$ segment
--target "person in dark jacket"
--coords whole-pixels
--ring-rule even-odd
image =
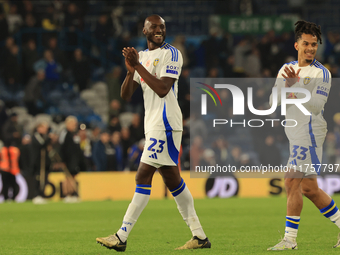
[[[80,147],[80,140],[78,135],[77,137],[78,122],[77,118],[73,116],[68,116],[65,121],[66,126],[66,130],[62,131],[59,138],[60,148],[60,154],[61,158],[65,165],[66,181],[64,184],[64,194],[66,195],[65,202],[79,202],[79,195],[77,191],[77,186],[76,182],[75,177],[80,171],[86,171],[86,166],[83,153]]]
[[[74,52],[74,61],[72,65],[72,73],[74,77],[75,81],[75,82],[78,86],[80,92],[81,91],[87,88],[88,83],[90,79],[91,74],[91,70],[90,65],[87,59],[83,56],[82,51],[81,49],[76,49]]]
[[[110,135],[107,130],[103,130],[100,136],[100,140],[95,143],[93,151],[93,158],[96,168],[97,171],[110,171],[117,170],[117,164],[116,151],[113,145],[110,141]]]
[[[45,203],[44,196],[45,198],[44,192],[46,184],[48,181],[48,174],[50,170],[51,161],[48,155],[48,147],[51,141],[49,134],[49,123],[43,121],[37,124],[36,131],[32,136],[31,151],[31,155],[30,170],[32,171],[32,175],[35,176],[36,186],[36,192],[37,196],[32,199],[33,203]]]

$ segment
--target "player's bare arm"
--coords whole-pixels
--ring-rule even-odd
[[[138,88],[139,84],[133,80],[135,69],[130,65],[126,59],[127,53],[133,50],[129,47],[128,48],[124,48],[122,51],[123,55],[125,58],[125,64],[128,71],[125,79],[121,87],[121,97],[125,100],[129,100],[133,94],[136,89]],[[138,53],[137,56],[138,58]]]
[[[285,86],[285,87],[289,87],[293,86],[297,81],[298,83],[299,74],[301,70],[302,69],[298,69],[296,73],[295,74],[295,70],[291,67],[286,66],[284,69],[284,71],[286,74],[287,75],[283,74],[281,75],[286,79]]]
[[[132,47],[133,50],[127,52],[126,61],[127,59],[128,64],[134,68],[144,80],[147,85],[160,97],[162,98],[166,96],[170,90],[172,86],[175,81],[175,78],[166,77],[162,77],[159,79],[155,77],[139,63],[138,59],[138,55],[137,51],[133,48]]]

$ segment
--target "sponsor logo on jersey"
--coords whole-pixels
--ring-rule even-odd
[[[326,96],[327,98],[328,94],[328,93],[324,91],[318,90],[317,89],[316,93],[322,95]]]
[[[307,77],[305,77],[303,81],[304,85],[308,85],[306,84],[310,83],[311,79],[308,75]]]
[[[166,69],[169,70],[179,70],[179,68],[180,67],[176,66],[167,65]]]
[[[318,86],[317,89],[316,94],[324,95],[324,96],[328,97],[329,89],[329,88],[321,86]]]
[[[149,59],[146,63],[146,67],[150,67],[149,66],[151,62]]]
[[[167,65],[166,69],[166,73],[169,73],[178,75],[178,71],[176,71],[180,69],[178,68],[180,67],[176,66]]]
[[[159,62],[159,58],[156,58],[153,63],[154,67],[155,65],[156,67]]]

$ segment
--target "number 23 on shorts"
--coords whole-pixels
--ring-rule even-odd
[[[162,152],[164,148],[163,146],[165,143],[166,142],[162,140],[158,140],[154,138],[150,138],[150,141],[152,141],[152,144],[146,149],[149,151],[153,151],[151,152],[157,151],[155,152],[160,153]],[[157,150],[153,148],[157,143],[158,142],[159,144],[158,145],[159,149]]]

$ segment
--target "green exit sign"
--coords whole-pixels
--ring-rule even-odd
[[[220,24],[223,29],[228,32],[234,34],[264,34],[271,30],[273,30],[278,33],[286,32],[290,32],[294,30],[295,19],[291,18],[287,18],[274,16],[220,16]]]

